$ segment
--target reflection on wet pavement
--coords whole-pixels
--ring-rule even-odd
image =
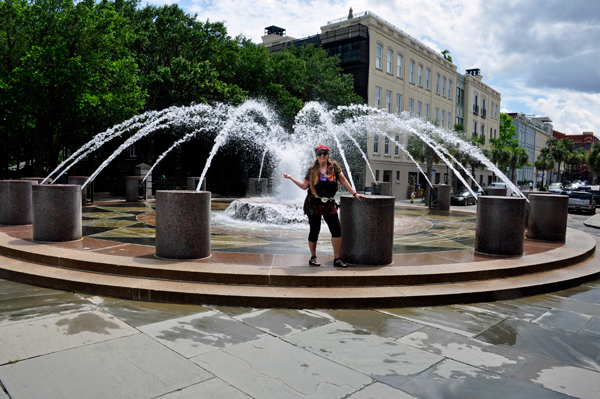
[[[89,390],[97,380],[113,381],[113,368],[118,368],[119,386],[139,386],[140,375],[126,371],[141,365],[130,364],[131,359],[144,359],[145,373],[158,373],[151,378],[174,378],[182,380],[167,391],[154,390],[145,397],[165,396],[169,398],[204,397],[212,393],[219,397],[283,397],[282,392],[289,393],[289,397],[400,398],[596,398],[600,397],[600,316],[596,315],[599,305],[581,300],[600,290],[598,283],[587,284],[581,289],[517,300],[452,306],[376,310],[312,310],[260,309],[220,306],[182,305],[131,301],[51,290],[0,280],[0,378],[11,397],[72,397],[73,373],[61,374],[61,369],[85,355],[77,383]],[[114,386],[116,397],[134,397]],[[167,358],[172,367],[166,375],[162,366]],[[145,380],[142,387],[154,386]],[[101,351],[93,355],[94,347]]]
[[[472,249],[474,245],[475,216],[456,213],[438,213],[424,209],[399,208],[395,210],[396,219],[394,235],[394,253],[425,253],[467,249]],[[84,236],[95,238],[142,245],[155,245],[155,213],[152,208],[153,202],[139,206],[108,206],[86,207],[83,216],[83,230]],[[307,254],[306,237],[308,233],[307,226],[302,225],[292,229],[275,226],[252,229],[245,227],[235,227],[220,223],[211,230],[211,251],[281,254]],[[333,255],[333,249],[329,241],[329,233],[326,227],[321,231],[318,251],[324,255]],[[227,203],[212,201],[211,205],[213,213],[217,214],[226,208]]]

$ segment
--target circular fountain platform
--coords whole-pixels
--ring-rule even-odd
[[[87,224],[87,235],[81,242],[42,244],[31,242],[31,226],[0,226],[0,278],[58,289],[147,301],[213,304],[236,306],[310,308],[348,308],[422,306],[507,299],[553,291],[580,284],[600,276],[600,263],[595,257],[596,238],[569,228],[565,244],[525,240],[524,255],[519,257],[492,257],[475,253],[472,248],[475,215],[471,213],[432,213],[423,208],[396,208],[396,226],[393,265],[383,267],[350,267],[346,269],[332,268],[332,255],[319,256],[323,267],[313,268],[307,266],[306,232],[299,226],[269,230],[263,228],[242,230],[226,224],[212,229],[212,243],[217,244],[208,260],[172,261],[156,259],[154,246],[146,245],[151,239],[153,212],[149,205],[131,204],[116,206],[108,204],[84,209],[84,232]],[[227,204],[213,203],[213,210],[226,208]]]

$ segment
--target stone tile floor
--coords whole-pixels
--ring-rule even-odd
[[[240,308],[136,302],[57,291],[0,279],[0,399],[107,398],[503,398],[599,398],[600,392],[600,280],[560,292],[508,301],[435,307],[357,310],[305,310]],[[571,214],[568,227],[583,229],[582,218]],[[600,230],[589,230],[598,236]]]

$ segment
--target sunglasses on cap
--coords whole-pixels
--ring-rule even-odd
[[[315,154],[318,156],[326,156],[330,153],[326,151],[320,151]]]

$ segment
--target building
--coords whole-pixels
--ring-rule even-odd
[[[553,130],[552,133],[552,137],[561,140],[565,138],[573,140],[574,144],[574,150],[581,148],[585,148],[589,153],[593,146],[599,139],[594,134],[594,132],[584,132],[579,135],[569,135]],[[597,183],[597,178],[594,177],[592,172],[591,172],[584,163],[575,169],[577,170],[566,171],[570,174],[564,176],[567,180],[579,180]],[[558,177],[556,176],[557,170],[556,168],[553,172],[554,180],[557,181]]]
[[[541,117],[529,116],[522,113],[507,113],[513,119],[513,124],[516,128],[516,134],[519,141],[519,146],[525,148],[529,157],[530,166],[526,166],[516,171],[514,179],[514,183],[527,181],[536,182],[541,182],[543,171],[537,171],[534,165],[535,160],[539,157],[542,148],[547,147],[547,142],[552,136],[553,127],[550,118],[546,117]]]
[[[285,29],[274,26],[265,28],[265,34],[262,38],[264,46],[272,52],[277,52],[290,45],[299,46],[310,44],[322,47],[331,56],[340,56],[340,65],[345,73],[353,74],[356,92],[362,96],[367,105],[396,114],[406,111],[425,120],[437,121],[438,126],[453,130],[455,124],[463,124],[468,138],[467,124],[477,123],[476,135],[489,138],[498,131],[500,94],[481,82],[480,72],[463,75],[457,72],[457,67],[444,56],[373,13],[369,11],[354,14],[351,9],[348,17],[333,20],[322,26],[320,34],[302,39],[287,37]],[[377,181],[391,182],[392,194],[399,198],[410,197],[409,187],[417,183],[424,184],[425,180],[416,165],[387,137],[381,137],[377,134],[368,134],[367,155]],[[435,171],[431,177],[432,184],[450,181],[448,166],[444,165],[434,165]],[[373,179],[371,174],[364,172],[356,181],[360,181],[369,188]],[[479,171],[479,182],[491,182],[491,171]],[[394,140],[404,140],[403,145],[407,145],[407,138],[397,135]],[[490,176],[484,180],[483,174]]]

